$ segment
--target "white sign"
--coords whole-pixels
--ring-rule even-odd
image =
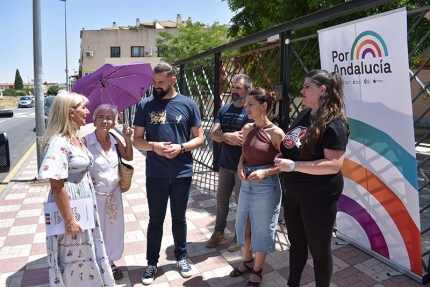
[[[77,222],[81,225],[84,230],[91,229],[95,227],[93,202],[91,197],[86,198],[72,199],[70,201],[71,208]],[[61,234],[65,234],[65,226],[64,219],[55,202],[48,202],[43,204],[44,208],[45,221],[46,231],[46,235],[49,236]]]
[[[339,210],[336,224],[338,232],[355,242],[399,266],[422,277],[419,202],[417,187],[417,173],[410,87],[407,42],[407,18],[406,9],[399,9],[387,13],[319,31],[319,40],[321,60],[321,67],[326,70],[339,72],[344,80],[344,92],[346,99],[346,111],[351,130],[346,156],[342,170],[345,180],[345,187],[339,205]]]

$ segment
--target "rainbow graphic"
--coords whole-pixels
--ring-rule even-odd
[[[384,56],[387,57],[388,55],[388,50],[384,40],[379,34],[373,31],[364,31],[358,35],[352,45],[350,53],[351,57],[351,60],[358,59],[365,59],[367,54],[371,54],[373,58],[379,58]]]
[[[45,221],[46,225],[50,225],[51,223],[50,213],[45,213]]]
[[[351,131],[350,140],[347,146],[352,155],[345,158],[342,170],[345,180],[345,189],[339,203],[339,212],[348,215],[344,222],[350,222],[352,226],[360,226],[362,234],[366,237],[361,240],[368,243],[370,249],[387,258],[410,267],[411,271],[422,276],[421,255],[421,240],[419,216],[414,217],[412,210],[418,207],[407,201],[409,195],[416,195],[418,186],[416,168],[416,159],[399,144],[385,132],[356,119],[348,118]],[[400,249],[402,255],[395,258],[393,254],[399,254]],[[397,176],[393,181],[393,174]]]

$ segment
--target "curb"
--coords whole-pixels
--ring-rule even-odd
[[[10,182],[18,173],[22,167],[25,163],[32,159],[31,157],[35,151],[36,147],[36,143],[34,143],[29,149],[22,157],[12,170],[9,173],[4,180],[0,186],[0,204],[2,203],[4,199],[8,194],[9,190],[11,189],[14,182]]]

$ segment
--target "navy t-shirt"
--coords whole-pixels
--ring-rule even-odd
[[[328,196],[342,192],[343,188],[343,176],[341,170],[338,174],[319,175],[315,175],[298,172],[284,172],[284,177],[286,190],[294,195],[302,197],[309,197],[316,198]],[[284,138],[281,143],[280,148],[283,157],[296,161],[300,161],[301,140],[306,133],[309,125],[311,108],[301,111],[296,120],[287,131]],[[312,161],[325,158],[324,153],[324,149],[337,150],[341,150],[345,151],[348,139],[347,128],[340,118],[336,118],[335,120],[328,124],[324,133],[321,141],[314,149],[313,154],[309,161]]]
[[[235,107],[233,103],[230,103],[220,108],[215,119],[215,123],[220,123],[222,133],[223,132],[233,132],[240,131],[245,124],[254,121],[249,119],[245,107]],[[222,141],[219,152],[217,155],[216,161],[220,167],[231,170],[237,170],[239,159],[242,153],[242,146],[233,146],[226,143]]]
[[[161,142],[170,142],[173,144],[181,144],[189,141],[192,135],[191,130],[192,127],[201,126],[200,112],[195,101],[185,96],[178,93],[173,99],[157,99],[152,96],[144,99],[138,104],[134,120],[134,126],[145,127],[145,138],[148,141]],[[193,174],[192,156],[191,152],[180,153],[175,158],[171,159],[159,155],[154,152],[148,151],[146,161],[146,174],[148,177],[163,178],[172,178],[191,177]]]

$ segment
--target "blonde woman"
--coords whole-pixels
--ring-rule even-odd
[[[132,134],[131,129],[127,126],[123,124],[123,134],[126,145],[125,145],[109,132],[115,125],[118,115],[116,107],[109,104],[102,104],[96,108],[93,114],[93,123],[97,130],[83,138],[85,144],[94,157],[94,163],[89,169],[90,173],[95,189],[101,228],[105,242],[106,251],[108,255],[114,278],[119,279],[123,278],[123,272],[114,264],[114,260],[119,260],[122,256],[124,248],[124,215],[121,191],[119,184],[120,180],[118,166],[119,162],[116,147],[117,146],[122,158],[129,161],[133,159],[133,152],[131,144],[131,138]]]
[[[43,160],[39,172],[39,179],[49,179],[50,187],[48,202],[55,202],[65,221],[65,234],[46,236],[50,286],[114,286],[114,280],[106,253],[101,230],[98,223],[99,219],[93,185],[88,170],[93,160],[92,156],[78,136],[78,131],[80,127],[86,124],[86,116],[90,113],[86,107],[88,100],[82,95],[61,90],[54,100],[51,108],[50,117],[42,144],[42,149],[44,153]],[[83,197],[91,197],[93,202],[95,226],[92,230],[83,230],[80,224],[76,221],[71,209],[70,200]]]

